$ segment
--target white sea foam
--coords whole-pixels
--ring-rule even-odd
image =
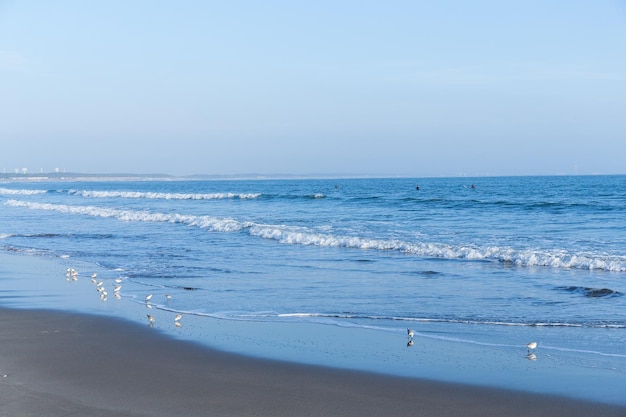
[[[47,193],[47,190],[36,190],[20,189],[18,190],[14,189],[0,188],[0,195],[34,195]]]
[[[85,197],[96,198],[116,198],[139,199],[153,199],[176,200],[200,200],[223,199],[255,199],[262,195],[258,193],[172,193],[142,192],[118,191],[106,191],[70,190],[69,194]]]
[[[251,222],[242,222],[234,219],[178,214],[155,213],[143,211],[112,209],[90,206],[76,206],[38,203],[13,200],[9,200],[5,204],[10,206],[105,218],[115,218],[122,221],[130,221],[180,223],[217,232],[234,232],[245,231],[252,236],[273,240],[285,244],[290,244],[359,249],[398,251],[419,256],[451,259],[496,260],[520,266],[541,266],[557,268],[569,268],[626,272],[626,256],[621,256],[586,253],[571,254],[565,251],[519,250],[506,247],[486,247],[455,245],[427,242],[409,242],[392,239],[374,239],[355,236],[342,236],[325,233],[317,233],[307,228],[282,225],[262,224]]]

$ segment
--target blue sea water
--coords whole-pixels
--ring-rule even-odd
[[[62,268],[88,265],[108,287],[108,299],[90,297],[74,304],[40,296],[37,306],[113,314],[104,303],[123,303],[165,314],[185,313],[183,337],[235,350],[234,344],[263,356],[398,374],[407,374],[407,361],[420,358],[422,367],[410,370],[422,376],[553,392],[549,383],[529,386],[507,374],[508,369],[569,380],[570,386],[554,388],[554,392],[626,404],[626,176],[560,177],[231,180],[0,182],[0,249],[6,253],[53,260]],[[345,344],[320,343],[320,328],[329,330],[338,341],[344,336],[360,341],[358,352]],[[393,340],[403,351],[385,352],[385,345],[364,349],[362,344],[383,338]],[[33,306],[33,298],[8,297],[6,291],[0,302],[10,306]],[[277,329],[316,331],[316,336],[290,339]],[[431,346],[456,352],[443,361],[441,351],[423,355]],[[525,344],[533,339],[539,343],[535,356],[529,356]],[[596,391],[585,385],[596,379],[607,383]],[[113,280],[122,278],[121,289],[113,299]],[[415,329],[414,345],[408,346],[407,328]],[[476,365],[478,355],[493,366]],[[250,336],[228,333],[237,327]],[[130,319],[145,320],[145,314],[136,314]],[[147,307],[145,295],[154,295]]]

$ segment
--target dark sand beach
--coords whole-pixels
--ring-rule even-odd
[[[216,351],[199,345],[170,338],[147,326],[116,319],[51,311],[0,309],[0,416],[241,416],[552,416],[626,416],[626,408],[578,401],[572,399],[412,379],[400,378],[257,359]]]

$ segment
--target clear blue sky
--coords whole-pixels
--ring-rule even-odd
[[[375,174],[420,176],[626,173],[626,0],[412,1],[325,0],[307,1],[168,1],[0,0],[0,171],[26,167],[31,172],[62,170],[87,173],[260,174]]]

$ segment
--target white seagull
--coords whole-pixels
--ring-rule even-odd
[[[180,321],[183,315],[179,313],[179,314],[176,315],[174,319],[175,323],[176,322]]]
[[[153,295],[152,294],[148,294],[145,298],[145,301],[148,302],[150,301]]]
[[[535,341],[528,343],[526,346],[528,350],[528,353],[530,353],[534,351],[537,347],[537,342],[533,342]]]
[[[412,339],[414,336],[415,332],[413,330],[409,329],[407,329],[407,333],[409,338]]]

